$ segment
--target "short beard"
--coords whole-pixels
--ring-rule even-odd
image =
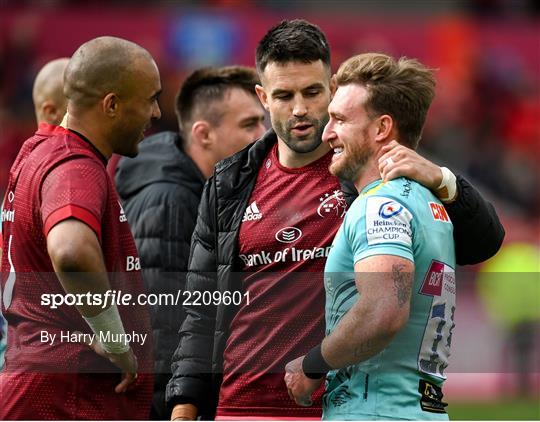
[[[309,118],[303,119],[291,119],[285,125],[278,121],[272,121],[272,125],[278,137],[286,144],[288,148],[296,153],[304,154],[315,151],[322,144],[322,135],[325,127],[328,122],[329,118],[326,114],[322,119]],[[298,138],[291,133],[292,127],[301,122],[305,122],[311,124],[315,129],[314,134],[310,137]]]
[[[369,160],[372,156],[373,152],[368,145],[364,143],[362,146],[355,145],[353,149],[349,147],[350,151],[343,161],[339,163],[331,164],[329,168],[330,173],[341,179],[356,182],[361,176]],[[365,141],[367,138],[367,129],[362,135]]]

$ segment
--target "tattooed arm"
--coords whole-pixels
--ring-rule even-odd
[[[288,363],[284,379],[290,396],[299,406],[312,406],[311,398],[313,393],[323,381],[324,374],[331,368],[340,368],[366,360],[383,350],[406,323],[409,317],[411,291],[414,278],[414,263],[401,257],[389,255],[379,255],[362,259],[355,264],[356,287],[359,293],[359,299],[346,313],[331,334],[323,340],[322,345],[311,350],[306,358],[302,356]],[[309,368],[304,367],[305,362]]]
[[[414,278],[414,263],[401,257],[387,255],[378,255],[369,257],[355,263],[356,284],[359,294],[359,299],[344,316],[333,331],[322,343],[322,356],[331,368],[340,368],[366,360],[378,353],[388,345],[394,337],[408,321],[409,315],[411,290]]]

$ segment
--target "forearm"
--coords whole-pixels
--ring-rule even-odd
[[[381,315],[381,308],[369,304],[364,300],[360,299],[347,313],[338,324],[335,329],[322,343],[322,356],[329,366],[336,369],[341,368],[364,361],[379,353],[382,350],[391,342],[395,334],[389,327],[385,320]]]
[[[356,262],[355,267],[356,287],[359,293],[358,300],[345,314],[338,323],[329,336],[325,338],[319,348],[313,348],[306,356],[303,363],[303,371],[312,378],[316,378],[330,369],[336,369],[359,363],[368,359],[377,354],[387,346],[407,322],[409,317],[411,291],[414,278],[414,264],[409,260],[395,256],[375,255]]]
[[[92,295],[104,295],[111,288],[100,245],[95,235],[88,226],[81,222],[73,220],[66,220],[51,229],[47,237],[47,245],[49,256],[57,277],[66,293],[86,295],[88,292]],[[86,301],[82,301],[76,307],[83,316],[88,317],[96,316],[104,310],[101,306],[92,305]]]

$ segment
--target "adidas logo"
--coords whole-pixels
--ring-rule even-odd
[[[127,222],[127,218],[125,214],[124,210],[119,200],[118,202],[120,209],[119,221],[122,222]]]
[[[262,214],[258,208],[256,204],[256,200],[247,207],[243,217],[242,222],[259,220],[262,218]]]

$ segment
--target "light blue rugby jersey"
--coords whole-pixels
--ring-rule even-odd
[[[407,178],[399,178],[386,183],[378,180],[366,186],[349,210],[334,240],[325,268],[326,310],[327,335],[331,333],[343,316],[359,298],[354,279],[354,263],[372,255],[397,255],[415,263],[415,276],[408,322],[385,349],[365,362],[328,373],[323,402],[323,419],[421,419],[448,420],[440,399],[440,389],[445,378],[444,371],[448,364],[452,333],[454,329],[455,295],[455,255],[452,224],[439,200],[425,187]]]

